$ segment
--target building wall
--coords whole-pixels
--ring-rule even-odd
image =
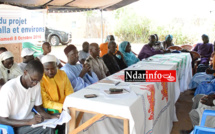
[[[4,47],[8,49],[7,50],[13,53],[14,57],[14,61],[17,63],[18,63],[22,62],[21,53],[22,47],[22,43],[15,43],[13,44],[0,44],[0,47]]]

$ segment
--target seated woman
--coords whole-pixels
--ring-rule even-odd
[[[200,54],[201,58],[201,60],[200,64],[209,64],[209,60],[211,56],[211,55],[213,52],[213,46],[210,42],[209,44],[209,37],[207,35],[203,34],[202,37],[203,43],[199,43],[194,47],[193,51],[195,51]]]
[[[154,45],[153,46],[154,49],[157,50],[163,50],[163,46],[162,42],[160,42],[157,34],[153,34],[156,36],[156,41]]]
[[[139,59],[141,60],[145,58],[147,58],[156,54],[160,54],[165,53],[161,50],[156,50],[152,47],[155,45],[156,40],[156,36],[154,35],[150,35],[149,39],[149,43],[143,46],[143,47],[140,52],[138,56]]]
[[[119,46],[119,51],[123,54],[124,60],[127,66],[129,66],[138,62],[139,60],[134,54],[131,50],[131,47],[130,42],[126,41],[123,41]]]
[[[174,46],[173,42],[172,44],[173,36],[172,35],[168,35],[165,37],[165,41],[163,41],[163,49],[166,49],[171,46]]]
[[[0,62],[1,60],[0,65],[0,86],[1,86],[7,82],[9,80],[17,77],[18,76],[23,74],[23,72],[20,68],[15,62],[14,64],[14,57],[12,53],[8,51],[1,53],[0,56]]]

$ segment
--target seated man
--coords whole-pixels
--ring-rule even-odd
[[[101,53],[100,51],[100,57],[102,57],[106,54],[108,53],[108,43],[111,42],[115,42],[115,39],[113,35],[108,35],[106,39],[105,43],[100,44],[100,49]]]
[[[14,58],[13,54],[9,51],[6,51],[0,54],[0,62],[1,60],[0,65],[0,86],[1,86],[8,81],[13,78],[17,78],[16,77],[23,74],[23,72],[20,68],[15,62],[14,64]]]
[[[81,64],[85,64],[84,63],[86,59],[90,54],[89,53],[89,43],[88,42],[84,42],[82,45],[82,49],[83,50],[79,51],[79,61]]]
[[[161,50],[156,50],[153,48],[153,44],[154,46],[156,42],[156,36],[154,35],[150,35],[149,42],[148,44],[144,45],[140,52],[138,56],[139,59],[141,60],[145,58],[147,58],[156,54],[161,54],[164,52]]]
[[[109,42],[108,45],[108,53],[103,56],[103,60],[109,70],[110,74],[113,74],[121,70],[126,68],[127,66],[125,62],[124,61],[123,54],[119,51],[118,50],[116,54],[116,49],[117,47],[115,42]],[[118,58],[116,55],[120,56],[122,58]]]
[[[91,68],[92,71],[95,72],[99,79],[100,80],[110,75],[109,71],[104,62],[99,56],[100,51],[99,47],[97,43],[91,43],[90,46],[89,53],[90,51],[90,56],[86,59],[85,63],[89,64]]]
[[[24,73],[23,75],[13,79],[6,83],[2,88],[0,92],[0,108],[1,106],[0,115],[0,124],[10,125],[14,127],[15,134],[33,134],[37,133],[39,134],[43,133],[48,134],[54,134],[54,130],[52,128],[48,128],[44,129],[43,127],[32,128],[31,126],[32,124],[36,124],[41,122],[45,119],[49,119],[59,117],[55,115],[50,115],[45,112],[41,106],[42,104],[41,92],[40,87],[40,83],[39,83],[42,78],[44,70],[42,64],[38,61],[32,60],[34,61],[29,62],[25,68]],[[39,113],[41,115],[35,115],[32,111],[33,106]]]
[[[91,69],[89,65],[87,64],[81,65],[83,64],[77,64],[78,60],[78,53],[77,48],[73,45],[69,45],[64,49],[65,55],[66,55],[68,60],[67,64],[66,64],[60,69],[63,70],[64,70],[68,77],[75,92],[81,89],[98,81],[98,77],[97,76],[94,72],[90,71]]]
[[[209,37],[207,35],[203,34],[202,37],[203,43],[199,43],[194,47],[193,51],[195,51],[200,54],[201,58],[201,60],[200,64],[209,64],[209,62],[211,55],[213,52],[213,46],[210,42],[209,44]]]
[[[34,60],[34,56],[33,55],[35,51],[34,51],[29,48],[23,48],[21,54],[21,56],[23,60],[23,62],[18,64],[19,66],[22,70],[23,72],[25,68],[25,67],[27,64],[29,62],[33,60]]]
[[[43,52],[43,54],[36,57],[37,60],[41,60],[42,57],[50,53],[51,51],[51,44],[50,46],[49,42],[44,42],[42,46]],[[57,65],[59,69],[63,66],[62,65],[59,59],[57,59]]]
[[[196,125],[199,125],[201,120],[202,115],[204,111],[204,110],[208,109],[209,110],[215,110],[215,94],[206,95],[200,94],[198,95],[196,95],[193,99],[193,104],[191,112],[189,114],[193,127]],[[206,124],[204,124],[208,127],[213,127],[213,129],[215,125],[214,124],[215,119],[212,116],[211,118],[206,120]],[[181,134],[188,134],[193,130],[183,130],[182,129]]]
[[[172,43],[173,37],[172,35],[168,35],[165,37],[165,41],[163,41],[162,45],[164,50],[166,50],[168,47],[173,46],[175,45]]]
[[[69,94],[73,93],[73,89],[69,80],[65,72],[57,68],[56,59],[56,57],[52,55],[46,55],[41,59],[44,69],[44,73],[40,85],[41,83],[41,91],[43,103],[43,107],[46,108],[55,109],[59,111],[61,113],[64,101],[67,95],[71,95]]]

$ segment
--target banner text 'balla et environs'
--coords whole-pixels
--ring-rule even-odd
[[[13,6],[10,6],[6,9],[0,9],[0,44],[4,44],[13,43],[23,42],[38,41],[45,40],[45,20],[46,10],[30,10],[18,8],[13,9]]]

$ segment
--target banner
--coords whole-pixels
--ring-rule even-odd
[[[45,26],[46,10],[29,10],[17,7],[11,6],[1,5],[0,8],[0,44],[16,43],[21,42],[25,42],[40,41],[45,40]],[[3,6],[4,8],[1,7]]]

